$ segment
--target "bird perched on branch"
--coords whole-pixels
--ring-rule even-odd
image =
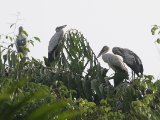
[[[63,37],[64,32],[63,29],[64,28],[68,25],[64,25],[62,26],[56,27],[55,31],[57,32],[53,35],[53,36],[49,42],[48,51],[48,61],[51,62],[54,60],[55,60],[55,59],[57,56],[59,51],[57,51],[57,48],[59,44]]]
[[[136,74],[139,78],[141,73],[142,76],[143,74],[143,67],[141,59],[137,56],[139,55],[137,55],[132,51],[128,49],[124,48],[116,47],[115,46],[112,50],[113,53],[119,55],[123,58],[123,62],[127,64],[132,70],[134,73],[132,73],[132,76],[136,76],[133,74]]]
[[[115,75],[113,76],[117,79],[114,79],[114,85],[116,86],[125,79],[128,79],[128,71],[123,62],[119,57],[111,53],[106,53],[109,51],[109,47],[108,46],[104,46],[97,57],[97,58],[101,56],[102,54],[102,58],[104,62],[108,63],[109,67],[111,68],[115,71]],[[119,77],[116,76],[121,76],[121,78]],[[119,78],[121,79],[118,79]]]
[[[26,36],[22,26],[19,27],[19,32],[17,36],[16,42],[15,42],[18,54],[19,53],[23,53],[23,57],[26,57],[27,53],[27,50],[25,49],[27,46],[27,36]]]

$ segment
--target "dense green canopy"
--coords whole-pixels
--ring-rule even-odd
[[[14,36],[7,36],[1,35],[0,41],[7,41],[12,43],[6,47],[2,44],[0,48],[0,120],[7,120],[55,120],[73,119],[79,120],[84,119],[89,120],[108,120],[112,119],[117,120],[125,119],[138,120],[159,120],[160,116],[160,83],[158,79],[155,83],[151,82],[155,79],[152,75],[144,75],[143,77],[124,81],[115,87],[111,85],[109,81],[108,70],[102,67],[101,66],[89,44],[81,32],[77,30],[71,29],[66,32],[62,43],[58,46],[59,52],[59,56],[54,62],[50,63],[50,67],[45,67],[44,62],[33,57],[28,59],[25,61],[21,61],[20,57],[24,57],[22,53],[17,53],[14,49],[14,45],[12,42],[15,40]],[[34,38],[28,41],[33,45],[36,40],[40,41],[39,37],[33,37]],[[121,79],[121,74],[112,78],[115,80]],[[28,47],[23,49],[29,51]],[[28,35],[26,31],[24,34]]]

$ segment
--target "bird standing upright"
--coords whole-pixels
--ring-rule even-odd
[[[57,32],[53,35],[53,36],[49,42],[48,49],[48,61],[51,62],[54,60],[56,59],[54,58],[56,58],[58,53],[57,52],[59,51],[56,51],[59,44],[63,37],[64,32],[63,29],[64,28],[68,25],[64,25],[62,26],[56,27],[55,31]]]
[[[24,33],[23,27],[21,25],[19,28],[19,32],[17,36],[16,42],[15,42],[18,54],[19,53],[23,53],[23,56],[26,57],[27,53],[28,52],[24,49],[27,47],[27,37]]]
[[[109,47],[108,46],[104,46],[97,57],[97,58],[101,56],[102,54],[102,58],[104,62],[108,63],[109,67],[110,67],[115,71],[115,75],[116,81],[114,78],[114,85],[117,86],[121,81],[122,83],[123,79],[128,79],[128,71],[123,62],[119,57],[113,54],[109,53],[106,53],[109,51]],[[121,79],[117,79],[120,74],[122,76]]]
[[[143,66],[141,60],[134,52],[130,50],[125,48],[116,47],[115,46],[112,50],[113,53],[119,55],[123,58],[123,62],[127,64],[138,77],[140,77],[139,73],[140,74],[143,75]],[[133,75],[132,76],[133,78]]]

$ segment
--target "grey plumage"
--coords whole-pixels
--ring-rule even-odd
[[[57,51],[57,48],[59,44],[63,37],[64,31],[63,33],[63,28],[64,28],[68,25],[64,25],[62,26],[56,27],[55,31],[57,32],[53,35],[53,36],[49,42],[48,49],[48,61],[51,62],[56,58],[59,53],[58,52],[60,51]]]
[[[113,53],[119,55],[123,58],[123,62],[127,64],[134,72],[139,78],[140,74],[143,75],[143,65],[141,59],[137,56],[139,55],[137,55],[132,51],[128,49],[124,48],[116,47],[115,46],[112,50]]]

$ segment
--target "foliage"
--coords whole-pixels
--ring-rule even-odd
[[[57,120],[71,119],[82,120],[111,120],[109,119],[118,120],[129,120],[127,119],[136,120],[159,120],[160,116],[159,114],[160,110],[160,83],[158,79],[155,83],[151,82],[155,79],[152,75],[144,75],[143,77],[134,79],[130,81],[124,81],[115,87],[110,84],[109,78],[107,75],[108,69],[102,68],[89,44],[80,31],[74,29],[66,31],[62,42],[58,45],[59,54],[55,61],[51,62],[49,67],[45,66],[42,61],[33,58],[26,58],[26,61],[22,61],[23,53],[17,53],[13,46],[15,46],[13,42],[16,38],[15,36],[1,35],[0,42],[5,40],[4,44],[1,45],[0,50],[0,119],[4,120],[47,120]],[[31,37],[34,39],[29,39],[28,42],[34,45],[34,41],[40,41],[40,38],[36,37]],[[4,45],[6,41],[12,42],[7,46]],[[155,28],[151,31],[154,33],[157,29]],[[23,49],[29,51],[28,47]],[[25,30],[25,35],[29,36]]]
[[[160,33],[160,26],[154,25],[153,26],[151,30],[152,35],[157,35],[155,34],[159,35]],[[156,38],[155,43],[160,44],[160,38],[158,38],[160,37]]]

